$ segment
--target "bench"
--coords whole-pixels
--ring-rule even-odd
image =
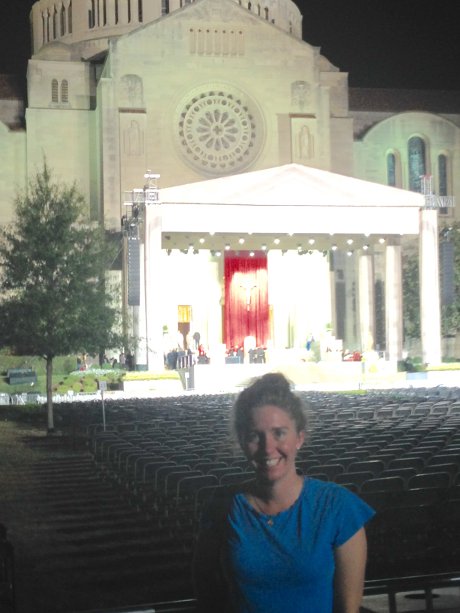
[[[33,384],[37,383],[37,376],[35,371],[31,369],[25,368],[22,369],[18,368],[13,369],[9,369],[7,372],[7,377],[9,385]]]

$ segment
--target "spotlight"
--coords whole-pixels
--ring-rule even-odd
[[[240,238],[239,240],[239,244],[243,244],[245,243],[245,239],[244,238]]]
[[[263,250],[261,251],[265,251],[267,250],[267,246],[266,244],[262,244],[261,249]]]
[[[225,250],[228,251],[230,250],[230,245],[228,244],[225,245]]]
[[[308,242],[310,245],[314,245],[315,243],[315,239],[311,238],[310,238]]]
[[[381,244],[384,244],[385,242],[385,238],[381,237],[379,240],[380,245]]]
[[[280,240],[279,238],[275,238],[273,242],[274,242],[274,244],[278,245],[280,244]]]
[[[347,239],[347,241],[346,241],[348,245],[352,245],[353,243],[353,239],[349,238],[351,239]]]
[[[347,251],[347,256],[349,256],[349,257],[353,255],[353,251],[352,250],[348,250],[350,251]]]
[[[331,248],[333,250],[331,251],[336,251],[338,247],[337,246],[336,244],[333,244]]]
[[[254,257],[255,254],[254,251],[250,251],[249,254],[250,257]]]
[[[202,236],[199,240],[200,244],[203,244],[205,242],[205,238],[203,237]]]
[[[369,249],[369,245],[368,244],[364,244],[366,245],[363,245],[363,250],[366,251]]]

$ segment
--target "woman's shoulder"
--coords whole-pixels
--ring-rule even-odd
[[[305,483],[304,492],[307,497],[321,497],[332,498],[340,500],[345,499],[352,499],[357,498],[356,494],[339,484],[329,481],[323,481],[315,478],[305,477]]]

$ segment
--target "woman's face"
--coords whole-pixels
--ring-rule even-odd
[[[256,471],[257,477],[270,482],[275,482],[296,474],[295,461],[298,450],[304,442],[304,433],[297,431],[295,422],[287,411],[273,405],[266,405],[252,410],[252,418],[244,435],[242,443],[243,450]]]

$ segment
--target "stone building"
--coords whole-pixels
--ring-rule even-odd
[[[122,281],[124,306],[130,313],[135,333],[144,339],[136,359],[141,366],[158,365],[164,352],[178,341],[185,350],[192,335],[198,331],[202,344],[216,354],[249,338],[258,346],[294,350],[304,348],[307,338],[330,339],[339,347],[362,351],[377,349],[395,362],[403,356],[401,277],[401,252],[417,246],[421,236],[413,221],[399,224],[394,208],[391,228],[341,232],[332,221],[338,209],[327,208],[324,223],[313,232],[312,215],[301,224],[279,195],[277,217],[264,231],[242,194],[232,215],[236,225],[223,213],[230,179],[236,175],[253,188],[261,175],[273,191],[276,172],[268,177],[257,172],[284,167],[293,170],[290,192],[300,189],[307,207],[315,175],[309,176],[309,185],[295,179],[298,166],[320,172],[321,180],[335,187],[338,176],[361,181],[360,187],[388,186],[388,199],[406,189],[408,207],[422,208],[421,179],[427,176],[430,194],[447,197],[460,193],[460,96],[455,93],[353,89],[348,87],[348,76],[302,38],[302,14],[291,0],[242,1],[217,0],[38,0],[31,10],[32,52],[27,71],[27,104],[20,100],[8,78],[0,80],[0,224],[11,219],[14,193],[41,167],[44,157],[58,179],[76,183],[87,200],[89,216],[117,234],[124,249],[123,263],[113,274]],[[430,363],[440,360],[438,288],[433,271],[425,269],[424,329],[435,327],[435,336],[418,349]],[[160,200],[154,216],[129,233],[126,223],[132,216],[135,193],[142,196],[147,168],[159,176]],[[237,332],[227,284],[230,256],[249,270],[257,257],[266,280],[240,284]],[[435,224],[448,227],[459,215],[446,197],[437,208]],[[176,209],[178,193],[169,189],[198,183],[203,191],[194,192],[202,205],[191,200]],[[220,207],[228,227],[210,228],[211,204]],[[217,201],[205,206],[207,190],[220,180]],[[348,188],[336,188],[336,207]],[[271,200],[260,184],[257,198]],[[140,288],[132,290],[136,275]]]

